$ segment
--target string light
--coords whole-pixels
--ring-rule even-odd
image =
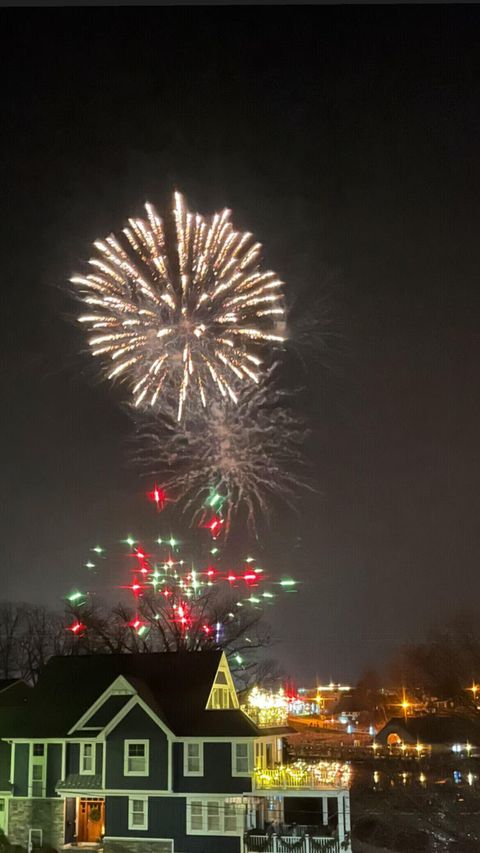
[[[347,763],[321,761],[314,764],[308,764],[302,761],[298,761],[288,765],[281,765],[274,768],[264,768],[255,770],[254,777],[254,788],[259,789],[267,789],[304,788],[308,789],[325,788],[348,788],[351,780],[351,768]]]

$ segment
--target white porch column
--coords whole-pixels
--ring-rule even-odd
[[[344,802],[343,793],[337,794],[338,818],[338,839],[341,844],[344,840],[345,836],[344,817]]]
[[[328,824],[328,799],[325,795],[323,798],[322,796],[322,818],[323,826],[327,826]]]
[[[347,792],[344,797],[344,804],[345,826],[345,832],[349,834],[351,830],[350,807],[350,801],[349,792]]]

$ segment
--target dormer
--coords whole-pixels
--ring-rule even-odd
[[[232,710],[240,708],[235,688],[230,670],[225,654],[223,652],[206,705],[206,710]]]

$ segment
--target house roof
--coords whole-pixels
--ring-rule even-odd
[[[422,716],[405,718],[401,717],[392,718],[377,734],[376,740],[380,742],[385,741],[389,734],[396,732],[405,741],[414,743],[418,742],[428,745],[463,743],[469,742],[473,745],[480,745],[480,721],[458,715],[440,715],[430,714]]]
[[[253,737],[258,733],[255,725],[239,710],[217,711],[204,711],[222,655],[222,651],[203,651],[199,652],[172,652],[139,654],[60,656],[51,658],[23,706],[15,708],[3,708],[0,701],[0,737],[64,737],[81,717],[120,675],[125,677],[143,700],[175,735]]]
[[[24,703],[32,688],[21,679],[14,678],[10,679],[0,679],[0,708],[12,707],[16,707]]]
[[[0,679],[0,692],[1,692],[7,689],[13,685],[19,683],[24,683],[18,678],[2,678],[4,679]]]
[[[101,774],[86,775],[74,774],[68,774],[65,779],[57,783],[56,790],[61,791],[63,790],[68,791],[75,790],[82,791],[94,791],[99,790],[102,786],[102,779]]]

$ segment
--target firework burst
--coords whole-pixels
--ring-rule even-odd
[[[207,407],[208,398],[236,403],[243,384],[255,384],[260,380],[262,348],[282,345],[285,329],[282,283],[273,272],[262,270],[259,265],[260,244],[254,242],[251,234],[236,232],[230,221],[230,211],[226,210],[209,218],[188,212],[181,195],[176,192],[172,220],[164,223],[150,203],[146,205],[147,220],[131,219],[120,237],[112,235],[95,243],[96,255],[90,261],[91,273],[71,278],[78,294],[89,310],[78,319],[89,331],[89,344],[93,355],[101,357],[108,379],[124,379],[130,387],[135,407],[161,409],[174,407],[176,420],[181,421],[191,401],[193,407]]]
[[[307,484],[302,475],[302,448],[307,431],[285,404],[285,394],[272,385],[269,374],[260,384],[244,390],[236,405],[227,401],[223,404],[213,403],[206,412],[200,407],[195,417],[185,418],[180,425],[172,418],[153,418],[138,422],[133,456],[144,472],[158,477],[166,489],[174,495],[177,502],[195,523],[203,524],[215,513],[220,512],[225,522],[225,533],[228,533],[233,516],[241,510],[245,511],[250,525],[254,527],[257,515],[268,513],[272,499],[279,498],[292,504],[299,487]]]

